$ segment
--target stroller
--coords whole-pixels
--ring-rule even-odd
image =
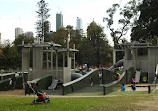
[[[27,81],[28,86],[30,87],[34,94],[34,99],[32,103],[34,104],[39,102],[46,103],[50,103],[50,99],[48,95],[47,96],[46,92],[42,91],[39,91],[38,88],[38,83],[33,82],[31,81]],[[36,100],[35,98],[35,94],[37,94],[38,98]]]

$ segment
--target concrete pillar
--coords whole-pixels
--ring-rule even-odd
[[[63,79],[63,83],[66,83],[71,81],[71,58],[69,56],[68,61],[68,66],[66,67],[64,67]]]
[[[43,68],[43,51],[40,52],[41,60],[41,68]]]
[[[53,50],[51,48],[51,72],[52,74],[53,66],[53,51],[52,53]]]
[[[30,61],[30,48],[24,48],[23,46],[22,51],[22,71],[25,71],[29,69]]]
[[[49,67],[48,56],[48,52],[46,52],[46,66],[47,70]]]
[[[75,51],[74,53],[74,71],[75,69]],[[73,47],[75,50],[75,43]]]
[[[56,51],[56,73],[57,75],[58,67],[58,53]]]
[[[117,50],[113,49],[113,64],[117,63],[116,62],[116,51]]]
[[[41,47],[34,47],[33,50],[33,70],[40,70],[42,67],[41,66],[43,58],[42,59],[43,55],[43,52],[41,51]]]

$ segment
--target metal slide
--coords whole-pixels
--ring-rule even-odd
[[[118,67],[124,66],[123,65],[124,59],[119,60],[116,64],[115,64],[109,68],[110,71]]]
[[[56,87],[58,82],[59,81],[54,79],[51,84],[48,88],[50,90],[54,90]]]

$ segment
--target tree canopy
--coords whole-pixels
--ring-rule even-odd
[[[131,39],[132,41],[147,42],[152,42],[150,43],[156,44],[157,39],[158,35],[158,26],[157,28],[158,24],[158,1],[156,0],[143,0],[143,2],[139,7],[140,15],[136,26],[132,28]]]
[[[120,44],[120,39],[121,41],[122,37],[126,35],[129,30],[134,24],[136,22],[133,22],[137,19],[138,15],[138,7],[137,7],[138,5],[137,0],[130,0],[123,8],[118,4],[113,4],[111,8],[110,8],[106,11],[108,15],[108,17],[102,19],[107,22],[107,28],[112,32],[110,33],[114,43],[114,47],[117,49],[120,48],[116,45]],[[116,18],[114,21],[114,16],[118,14],[118,9],[119,11],[120,18],[119,18],[117,22]],[[114,24],[118,26],[120,27],[114,27]]]
[[[50,15],[49,12],[50,9],[48,7],[47,9],[48,3],[45,2],[45,0],[41,0],[37,3],[38,9],[39,7],[38,11],[36,11],[38,15],[37,17],[39,18],[36,23],[37,38],[39,42],[44,42],[44,39],[46,35],[46,33],[48,33],[49,26],[49,22],[48,19]]]

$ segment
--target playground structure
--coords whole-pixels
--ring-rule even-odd
[[[60,49],[61,45],[53,43],[54,42],[44,42],[42,43],[35,43],[31,45],[29,44],[24,44],[20,45],[22,48],[22,71],[28,71],[29,73],[28,77],[30,81],[31,80],[38,78],[47,74],[52,74],[52,79],[56,79],[57,80],[61,83],[66,83],[71,81],[71,66],[72,62],[75,70],[75,52],[79,51],[75,49],[75,45],[73,49],[69,48],[70,47],[65,48],[61,48]],[[59,68],[58,58],[60,52],[63,56],[63,60],[62,67],[60,66]],[[30,63],[30,57],[32,56],[33,61],[32,62],[33,67],[30,71],[29,67]],[[71,61],[72,59],[69,55],[70,52],[73,52],[73,62]],[[30,55],[31,49],[33,54],[33,55]]]
[[[149,83],[154,83],[147,86],[150,90],[149,93],[155,89],[156,88],[157,80],[157,76],[155,76],[155,72],[156,66],[158,62],[158,58],[156,56],[158,52],[158,47],[156,46],[151,46],[148,44],[133,43],[128,43],[124,44],[124,48],[125,54],[124,59],[123,59],[119,61],[108,69],[103,69],[102,72],[102,79],[98,78],[100,73],[98,69],[94,69],[82,76],[75,77],[78,77],[74,79],[73,80],[71,76],[74,74],[75,64],[75,54],[78,50],[75,49],[75,47],[72,49],[68,48],[61,48],[61,45],[53,43],[54,42],[48,42],[50,43],[46,43],[24,44],[20,45],[22,48],[22,71],[28,71],[28,80],[38,82],[40,87],[38,88],[43,89],[47,89],[54,90],[59,82],[60,83],[62,84],[62,90],[60,94],[64,94],[63,95],[75,92],[79,90],[86,89],[90,91],[92,91],[93,88],[101,91],[105,95],[111,93],[111,92],[119,90],[122,84],[129,84],[134,76],[139,79],[137,79],[137,83],[141,82],[143,76],[144,76],[145,73],[147,77]],[[120,69],[122,69],[122,74],[120,80],[114,80],[113,76],[116,72],[116,71]],[[59,66],[58,60],[59,52],[63,57],[63,62],[61,67],[61,65]],[[30,58],[32,58],[32,62],[33,68],[30,70],[29,66],[30,64]],[[69,57],[69,52],[73,52],[73,59]],[[73,64],[73,71],[72,69],[72,65],[70,64]],[[158,71],[158,67],[156,71],[157,73]],[[32,54],[31,56],[31,52],[32,50]],[[149,63],[151,64],[149,67]],[[138,51],[143,51],[141,52]]]
[[[158,63],[158,45],[156,46],[151,46],[151,44],[147,43],[141,43],[131,42],[133,43],[128,43],[124,44],[125,51],[124,62],[124,70],[125,70],[130,67],[133,67],[136,72],[136,69],[138,74],[140,70],[140,76],[143,76],[147,78],[147,82],[150,83],[152,83],[153,82],[155,77],[156,67]],[[138,80],[137,82],[139,82]]]

